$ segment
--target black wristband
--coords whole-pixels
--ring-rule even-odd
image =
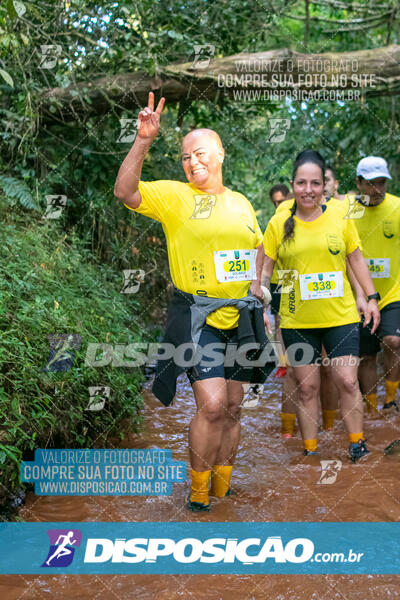
[[[367,300],[369,301],[373,299],[377,300],[379,303],[379,301],[381,298],[379,292],[375,292],[375,293],[368,296],[367,295]]]

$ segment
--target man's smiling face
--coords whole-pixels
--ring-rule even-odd
[[[224,157],[224,152],[218,135],[214,131],[200,130],[194,130],[185,137],[182,144],[182,162],[186,177],[188,181],[200,189],[218,180],[222,175],[222,164]]]

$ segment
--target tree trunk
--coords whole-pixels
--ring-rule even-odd
[[[248,97],[238,95],[254,90],[260,92],[260,102],[268,101],[271,91],[281,95],[281,100],[286,95],[293,95],[296,91],[311,92],[323,89],[330,90],[362,90],[365,97],[400,93],[395,86],[400,82],[400,45],[391,45],[387,47],[344,53],[302,54],[286,49],[281,49],[251,54],[245,53],[211,60],[203,59],[196,64],[192,63],[165,66],[156,78],[141,72],[119,74],[100,78],[91,82],[83,82],[67,88],[55,88],[47,91],[43,96],[40,109],[42,122],[73,121],[108,112],[112,108],[119,112],[124,108],[134,110],[147,104],[148,92],[152,90],[165,96],[168,103],[189,102],[196,100],[217,100],[222,96],[233,97],[242,102],[257,102],[256,96]]]

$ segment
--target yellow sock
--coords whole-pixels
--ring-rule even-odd
[[[399,381],[390,381],[386,380],[385,382],[386,392],[385,404],[387,404],[393,401],[395,401],[396,393],[397,389],[399,385]]]
[[[366,394],[365,397],[368,414],[369,413],[377,411],[378,403],[377,399],[377,395],[376,393],[372,393],[370,394]]]
[[[296,414],[291,413],[287,413],[281,412],[281,433],[282,435],[286,434],[290,434],[293,435],[296,417]]]
[[[317,449],[317,439],[305,439],[303,440],[304,448],[305,450],[312,451],[316,451]]]
[[[279,354],[278,356],[279,366],[282,367],[287,367],[288,365],[288,358],[286,353],[282,354]]]
[[[333,427],[337,412],[337,410],[333,410],[323,409],[322,411],[323,429],[326,430],[333,428]]]
[[[209,504],[209,481],[211,474],[211,470],[200,472],[191,469],[192,479],[192,487],[190,495],[190,500],[194,502],[198,502],[206,504]]]
[[[350,443],[357,443],[360,439],[364,441],[364,437],[363,432],[359,432],[361,433],[349,433],[349,439]]]
[[[230,486],[230,480],[232,472],[233,466],[229,465],[215,465],[212,470],[210,495],[218,497],[225,497],[226,493]]]

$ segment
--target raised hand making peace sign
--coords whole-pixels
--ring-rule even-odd
[[[146,154],[159,131],[160,125],[160,118],[165,102],[165,97],[161,98],[155,111],[154,110],[154,93],[150,91],[148,99],[148,106],[141,111],[138,116],[137,127],[137,135],[134,143],[127,156],[124,160],[119,170],[115,185],[114,192],[115,196],[121,200],[128,206],[134,209],[140,205],[141,197],[138,188],[143,162]]]
[[[163,96],[160,100],[155,111],[154,110],[154,93],[149,91],[148,106],[141,110],[138,116],[138,136],[141,138],[153,141],[158,134],[160,126],[160,117],[165,103],[165,99]]]

